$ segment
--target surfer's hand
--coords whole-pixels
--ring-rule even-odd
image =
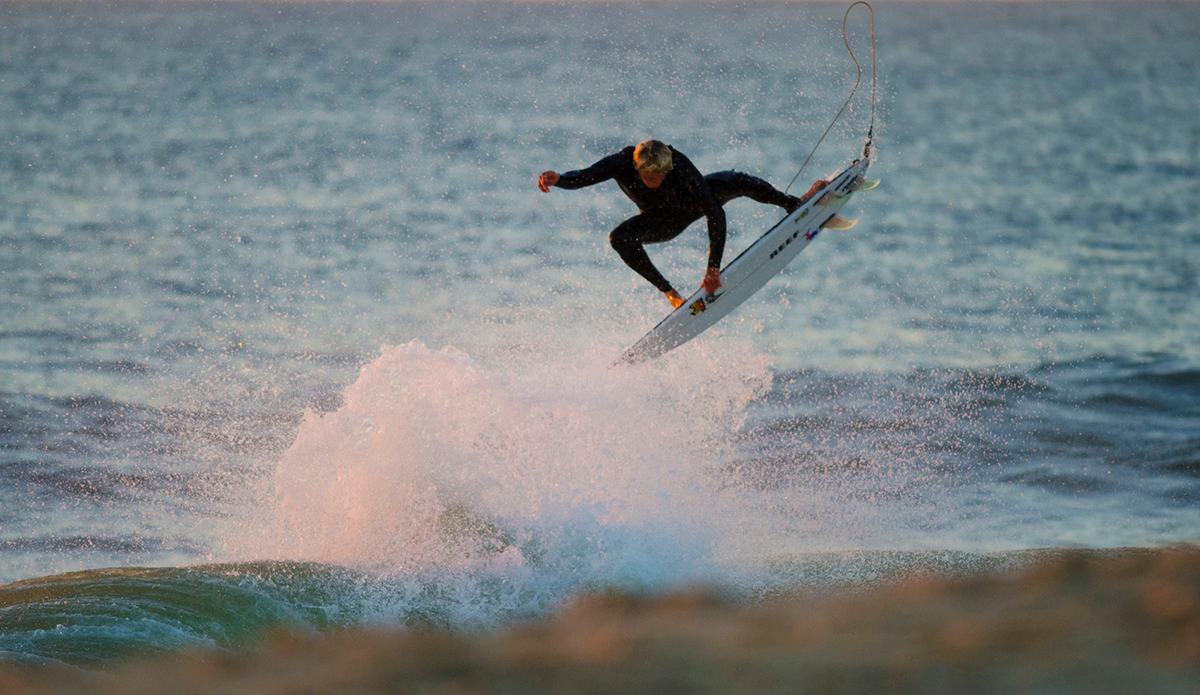
[[[702,289],[711,294],[716,292],[722,285],[720,270],[716,268],[709,267],[706,272],[704,279],[701,285]]]
[[[542,192],[548,192],[550,187],[554,186],[560,178],[559,174],[553,171],[545,171],[539,176],[538,187]]]

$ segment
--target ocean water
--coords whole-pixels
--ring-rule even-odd
[[[483,630],[543,616],[580,591],[711,586],[749,601],[782,587],[834,590],[872,586],[912,572],[1002,572],[1049,548],[1156,546],[1200,539],[1200,23],[1200,3],[878,3],[875,190],[856,195],[843,214],[862,220],[853,230],[825,233],[740,312],[694,342],[646,366],[613,369],[610,363],[669,307],[607,247],[607,232],[634,210],[614,186],[539,194],[537,172],[574,169],[651,135],[672,143],[706,172],[737,167],[786,186],[854,85],[856,72],[841,39],[844,3],[3,3],[0,12],[0,660],[104,668],[118,659],[196,644],[239,649],[273,628],[332,632],[355,624]],[[849,39],[865,72],[858,93],[795,186],[839,170],[860,152],[871,117],[869,22],[860,6],[849,20]],[[681,289],[699,284],[707,246],[702,224],[650,253]],[[729,259],[777,219],[778,211],[741,200],[730,203]]]

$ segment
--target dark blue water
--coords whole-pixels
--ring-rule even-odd
[[[576,590],[610,586],[652,590],[700,581],[749,598],[784,585],[863,586],[915,569],[955,574],[996,571],[1048,547],[1156,546],[1200,537],[1200,125],[1200,8],[1194,3],[907,3],[878,7],[877,189],[857,195],[843,214],[861,219],[853,230],[823,234],[784,274],[713,332],[644,369],[609,370],[610,361],[658,321],[668,306],[608,249],[607,232],[633,210],[614,187],[537,193],[537,172],[573,169],[650,135],[671,142],[707,172],[737,167],[786,186],[854,85],[856,73],[841,40],[842,4],[244,3],[5,3],[0,13],[0,583],[0,640],[0,658],[101,667],[115,658],[198,643],[236,649],[273,626],[324,632],[359,623],[482,629],[542,615]],[[860,151],[871,115],[869,25],[858,9],[848,24],[864,82],[797,185],[840,169]],[[680,288],[700,281],[707,242],[701,226],[651,254]],[[742,200],[728,206],[733,253],[774,222],[776,211]]]

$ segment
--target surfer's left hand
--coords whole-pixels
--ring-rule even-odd
[[[706,272],[701,288],[710,294],[715,293],[722,285],[720,270],[716,268],[709,267]]]

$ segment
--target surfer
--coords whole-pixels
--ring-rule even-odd
[[[707,219],[709,238],[708,262],[701,287],[711,294],[721,287],[720,269],[726,236],[726,218],[722,205],[743,196],[765,204],[777,205],[790,213],[804,203],[817,188],[817,184],[802,199],[785,194],[763,180],[738,171],[723,171],[703,176],[688,158],[665,143],[652,139],[625,148],[600,160],[588,168],[564,173],[545,171],[538,177],[538,188],[545,193],[555,187],[573,190],[615,179],[619,187],[637,206],[640,213],[617,226],[610,235],[610,243],[626,264],[665,294],[675,309],[683,304],[684,299],[654,266],[644,248],[644,244],[665,242],[675,238],[702,216]]]

